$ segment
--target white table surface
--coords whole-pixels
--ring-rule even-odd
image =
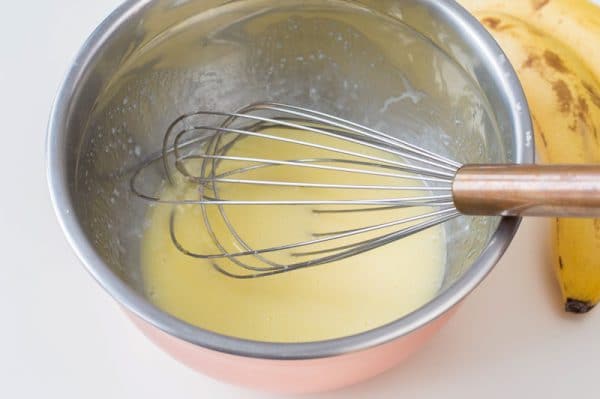
[[[3,258],[0,275],[0,398],[270,398],[274,396],[231,387],[194,373],[161,352],[132,327],[109,296],[88,276],[65,241],[53,214],[46,185],[44,143],[47,118],[54,95],[72,57],[92,29],[118,4],[118,0],[36,0],[5,2],[0,29],[0,101],[2,138],[0,198],[0,243]],[[592,398],[600,396],[596,378],[600,378],[600,308],[585,316],[569,316],[562,312],[548,254],[547,227],[543,221],[531,221],[524,224],[511,248],[488,279],[468,298],[459,312],[426,348],[402,366],[367,383],[336,393],[318,396],[314,398],[496,398],[519,397],[551,398],[585,396]]]

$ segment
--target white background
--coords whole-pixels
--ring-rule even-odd
[[[0,135],[0,243],[2,258],[0,275],[0,398],[271,398],[276,397],[227,386],[190,371],[158,350],[130,325],[112,300],[86,273],[63,238],[51,209],[46,185],[44,143],[47,118],[54,95],[73,55],[93,28],[118,4],[117,0],[36,0],[3,2],[0,29]],[[547,230],[543,221],[526,222],[509,251],[491,275],[467,300],[456,316],[426,348],[402,366],[369,382],[344,391],[314,397],[323,398],[477,398],[538,397],[550,398],[584,396],[597,398],[600,363],[600,308],[585,316],[568,316],[562,312],[548,254]]]

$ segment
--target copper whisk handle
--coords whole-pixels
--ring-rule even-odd
[[[467,165],[459,169],[454,179],[452,190],[455,206],[461,213],[469,215],[534,216],[584,217],[600,217],[600,165]]]

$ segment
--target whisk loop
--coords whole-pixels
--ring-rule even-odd
[[[406,142],[398,138],[328,114],[295,106],[264,102],[248,106],[234,113],[200,111],[183,115],[172,123],[165,134],[161,153],[141,166],[131,177],[131,190],[142,199],[158,203],[199,206],[203,225],[215,249],[214,253],[197,252],[181,241],[177,231],[177,207],[172,208],[170,220],[170,236],[176,248],[187,256],[210,260],[216,270],[230,277],[243,278],[263,277],[333,262],[366,252],[440,224],[461,215],[453,205],[452,182],[461,164]],[[243,238],[226,211],[231,206],[278,206],[308,206],[315,215],[340,215],[358,212],[388,212],[410,208],[419,210],[403,217],[393,213],[386,222],[334,231],[311,232],[310,238],[291,243],[256,248]],[[192,187],[193,198],[161,198],[140,188],[140,176],[160,161],[168,182]],[[304,180],[293,175],[286,179],[252,178],[253,174],[269,172],[278,168],[333,174],[333,178],[339,176],[387,179],[385,183],[357,183]],[[234,153],[248,139],[266,146],[273,142],[297,147],[299,155],[308,152],[319,156],[293,159],[282,159]],[[243,187],[270,187],[270,196],[277,190],[276,198],[239,198]],[[303,189],[318,194],[318,189],[339,192],[341,198],[296,197]],[[215,232],[216,223],[226,227],[232,243],[226,242]],[[372,198],[368,194],[386,192],[383,198]]]

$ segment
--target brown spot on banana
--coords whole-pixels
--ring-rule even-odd
[[[589,112],[589,108],[587,102],[584,97],[579,97],[578,100],[578,106],[580,111],[583,115],[587,116]]]
[[[565,82],[561,78],[561,80],[556,81],[551,85],[557,97],[559,106],[559,110],[563,113],[570,113],[571,105],[573,101],[573,97],[571,91]]]
[[[551,1],[549,0],[531,0],[532,6],[535,11],[537,11],[544,7],[545,6]]]
[[[549,50],[545,50],[543,56],[545,61],[548,66],[556,70],[561,73],[570,73],[570,70],[565,66],[563,61],[559,55]]]
[[[548,142],[545,133],[542,129],[541,126],[535,116],[536,115],[531,115],[534,127],[534,131],[537,133],[536,137],[539,137],[541,140],[545,150],[547,151],[548,149]]]
[[[486,17],[481,20],[481,21],[484,25],[492,29],[496,30],[501,23],[501,20],[498,18],[490,17]]]
[[[533,54],[529,54],[527,59],[526,59],[522,65],[522,68],[530,68],[534,66],[534,64],[535,64],[539,63],[540,57],[536,55]]]
[[[496,31],[502,31],[508,29],[509,29],[514,26],[513,25],[507,24],[502,24],[502,20],[500,18],[494,17],[485,17],[481,19],[482,24],[483,24],[489,28]]]
[[[590,98],[596,107],[600,108],[600,94],[596,92],[594,86],[588,82],[583,81],[582,84],[590,96]]]
[[[561,256],[558,257],[560,271],[561,270],[564,268],[564,264]]]

